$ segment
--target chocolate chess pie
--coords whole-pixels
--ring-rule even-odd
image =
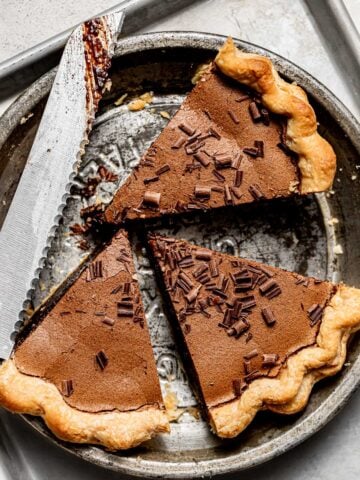
[[[230,38],[221,49],[212,65],[205,71],[176,114],[142,157],[139,164],[120,188],[105,210],[104,217],[107,222],[118,224],[126,219],[147,218],[196,210],[206,210],[231,205],[237,205],[265,199],[323,191],[331,185],[335,174],[336,160],[332,147],[317,133],[316,117],[304,91],[298,86],[287,82],[279,77],[270,60],[259,55],[244,53],[236,49]]]
[[[267,409],[284,413],[294,413],[305,407],[313,385],[316,381],[341,369],[346,355],[346,344],[350,334],[360,328],[360,290],[307,277],[252,261],[209,250],[180,240],[158,236],[151,236],[149,243],[163,286],[170,312],[184,345],[185,359],[199,392],[199,397],[215,433],[222,437],[235,437],[252,421],[258,410]]]
[[[169,426],[164,407],[147,326],[135,273],[130,246],[125,231],[120,231],[105,248],[86,267],[82,266],[66,282],[33,316],[30,326],[23,331],[18,340],[11,358],[0,366],[0,404],[15,412],[42,416],[49,428],[61,439],[72,442],[101,444],[112,450],[129,448],[135,446],[159,432],[168,432]]]

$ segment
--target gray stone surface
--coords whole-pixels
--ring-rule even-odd
[[[206,0],[174,16],[149,27],[144,31],[177,30],[195,30],[232,35],[263,46],[288,58],[313,74],[340,98],[353,112],[357,113],[351,94],[330,57],[302,0]],[[294,450],[267,464],[250,471],[232,476],[233,479],[303,480],[307,479],[332,480],[354,480],[360,478],[360,394],[356,393],[342,412],[320,432]],[[0,0],[0,61],[54,34],[79,21],[96,13],[99,3],[92,0],[79,0],[75,3],[68,0],[51,1],[45,0],[19,1],[13,0]],[[88,479],[111,480],[125,478],[90,465],[73,458],[46,442],[16,417],[1,411],[0,419],[9,427],[15,444],[19,446],[34,478],[41,480],[46,479],[59,480],[64,477],[77,480]],[[353,12],[359,10],[359,0],[347,0]],[[1,472],[1,463],[6,459],[0,450],[0,479],[12,478]],[[115,4],[114,0],[102,0],[101,10]],[[0,113],[11,102],[9,97],[0,103]],[[30,473],[25,473],[19,478],[30,479]],[[4,429],[0,422],[0,430]]]

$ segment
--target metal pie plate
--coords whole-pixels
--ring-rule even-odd
[[[140,239],[147,227],[215,249],[261,261],[308,275],[360,285],[360,274],[357,264],[360,253],[360,225],[356,216],[360,208],[359,127],[354,118],[334,96],[308,74],[284,59],[261,48],[238,41],[243,50],[269,55],[281,74],[305,87],[317,114],[320,132],[334,145],[338,159],[338,170],[332,193],[243,206],[153,222],[147,226],[132,225],[130,232],[160,379],[164,394],[175,393],[182,416],[172,426],[170,435],[162,435],[131,451],[111,453],[100,447],[72,445],[56,439],[39,418],[24,417],[35,429],[63,448],[88,461],[120,472],[147,477],[176,478],[192,478],[241,470],[260,464],[290,449],[325,425],[345,403],[360,381],[360,344],[355,339],[351,342],[346,366],[339,375],[321,382],[315,387],[307,408],[298,415],[282,416],[264,412],[236,439],[224,441],[211,434],[206,423],[192,415],[196,402],[179,356],[170,324],[164,313],[161,295],[157,288],[154,275]],[[173,115],[192,86],[191,78],[198,65],[211,59],[225,38],[219,36],[191,33],[170,32],[135,36],[118,43],[112,74],[112,90],[102,103],[78,177],[73,182],[79,186],[96,173],[99,164],[119,175],[119,183],[124,180],[145,149],[167,123],[161,111]],[[3,218],[27,156],[55,72],[51,71],[35,83],[13,104],[0,121],[0,147],[2,163],[0,167],[0,224]],[[88,203],[75,193],[76,187],[64,212],[63,221],[49,244],[48,257],[40,272],[40,281],[34,282],[33,301],[35,305],[78,264],[85,252],[77,247],[77,238],[69,234],[69,225],[78,221],[79,209]],[[140,112],[130,112],[126,105],[115,106],[113,102],[126,92],[130,98],[148,91],[154,91],[154,102]],[[98,186],[97,197],[105,202],[110,200],[117,184],[105,183]]]

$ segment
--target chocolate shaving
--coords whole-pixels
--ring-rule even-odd
[[[255,357],[258,356],[258,353],[257,349],[254,349],[252,350],[248,353],[244,355],[244,357],[246,360],[250,360]]]
[[[255,142],[254,140],[254,145],[257,150],[257,157],[259,157],[263,158],[264,156],[264,143],[265,142],[256,140]]]
[[[244,333],[250,328],[250,325],[246,319],[240,319],[232,325],[232,327],[227,330],[227,334],[230,336],[234,336],[237,338],[241,336]]]
[[[209,134],[218,140],[219,140],[223,137],[214,129],[216,128],[210,127],[209,130]]]
[[[196,130],[185,122],[182,122],[182,123],[178,125],[178,128],[188,135],[190,136],[194,135],[195,131]]]
[[[102,265],[102,261],[99,260],[92,263],[88,266],[87,275],[86,281],[91,281],[95,279],[95,278],[99,278],[103,276]]]
[[[267,325],[270,326],[274,325],[276,323],[276,319],[270,307],[266,307],[261,310],[261,313],[264,320]]]
[[[250,98],[249,95],[244,94],[244,95],[241,96],[234,100],[237,102],[239,102],[239,103],[244,101]]]
[[[236,157],[234,157],[231,164],[231,168],[236,169],[236,170],[240,167],[243,157],[240,152]]]
[[[252,195],[255,200],[259,200],[265,197],[264,196],[264,195],[260,189],[257,185],[250,185],[248,189],[249,193]]]
[[[159,176],[165,173],[170,170],[170,166],[167,164],[164,165],[155,171],[155,174]]]
[[[253,337],[252,333],[250,332],[248,332],[245,339],[245,343],[246,343],[250,342]]]
[[[277,354],[263,354],[262,357],[262,368],[272,368],[277,364],[279,357]]]
[[[109,360],[104,351],[102,350],[98,352],[95,357],[97,363],[101,370],[104,370],[108,364]]]
[[[212,253],[209,251],[205,249],[197,249],[195,253],[195,258],[201,260],[207,261],[211,260],[212,257]],[[205,264],[205,269],[207,269],[207,267]]]
[[[214,158],[215,162],[215,165],[217,169],[222,169],[229,168],[233,165],[232,164],[233,159],[231,155],[227,153],[223,153],[225,154],[220,154],[215,156]]]
[[[232,381],[233,392],[236,398],[240,397],[241,395],[241,381],[238,379],[236,379]]]
[[[278,284],[273,279],[269,279],[260,285],[259,289],[262,295],[266,296],[267,298],[271,299],[280,294],[281,294],[281,290]]]
[[[117,303],[117,309],[118,307],[117,313],[118,317],[133,317],[133,303],[132,301],[128,301],[122,300]]]
[[[144,194],[143,198],[143,202],[145,205],[158,208],[160,204],[161,194],[162,193],[150,191],[146,191]]]
[[[184,257],[179,261],[178,262],[178,266],[181,268],[186,268],[190,267],[194,265],[194,262],[191,256],[192,255],[187,255],[189,256]]]
[[[150,183],[151,183],[155,182],[159,180],[159,176],[156,175],[156,176],[145,178],[144,177],[143,183],[146,185]]]
[[[242,304],[242,306],[243,310],[247,310],[252,308],[256,306],[256,301],[254,296],[252,295],[247,295],[249,296],[242,297],[238,299]]]
[[[195,278],[197,279],[199,277],[208,269],[208,266],[205,264],[201,264],[203,265],[199,265],[192,273],[194,277]],[[203,258],[201,257],[197,257],[197,252],[195,255],[196,258],[201,259]],[[200,254],[201,256],[201,252],[200,250]]]
[[[242,195],[239,191],[239,190],[234,187],[231,186],[230,189],[231,193],[235,198],[239,200],[242,196]]]
[[[262,121],[265,126],[269,126],[270,124],[270,116],[268,110],[263,107],[262,106],[261,111]]]
[[[124,295],[128,295],[130,293],[131,287],[131,283],[129,282],[125,282],[123,287],[123,291]]]
[[[239,170],[237,170],[235,174],[234,185],[234,186],[238,188],[241,185],[243,177],[243,171]]]
[[[74,390],[73,385],[73,381],[71,380],[63,380],[61,383],[61,391],[62,395],[66,397],[70,397],[72,394]]]
[[[251,364],[252,363],[248,360],[245,360],[243,363],[243,364],[245,375],[249,375],[253,370]]]
[[[113,319],[106,317],[102,320],[102,324],[103,323],[109,326],[112,326],[116,323],[115,322]]]
[[[274,273],[270,270],[262,266],[261,265],[260,270],[268,277],[273,277],[274,275]]]
[[[195,197],[203,199],[209,199],[211,195],[211,187],[205,186],[196,185],[194,191]]]
[[[228,113],[230,117],[235,124],[239,124],[240,122],[239,118],[236,115],[233,111],[229,110],[228,109]]]
[[[210,162],[209,158],[205,152],[201,151],[194,154],[194,158],[199,162],[205,167],[207,167],[210,163]]]
[[[249,111],[253,121],[256,122],[260,121],[262,117],[261,113],[256,102],[254,101],[249,104]]]
[[[255,147],[244,147],[242,152],[252,157],[257,158],[258,156],[258,149]]]
[[[185,324],[184,327],[184,334],[186,335],[190,333],[191,329],[191,325],[189,324]]]
[[[222,182],[225,182],[225,177],[217,171],[216,170],[212,170],[212,173],[217,179],[218,180]]]
[[[173,149],[180,149],[186,142],[186,138],[181,136],[179,137],[178,137],[174,144],[170,147]]]
[[[235,202],[233,202],[233,198],[231,194],[230,188],[228,184],[225,184],[224,188],[225,188],[224,196],[225,198],[225,204],[227,205],[231,205]]]
[[[313,326],[319,322],[322,318],[324,309],[321,305],[317,304],[313,304],[307,311],[309,317],[311,321],[311,326]]]
[[[218,266],[216,260],[213,258],[212,258],[209,263],[209,268],[211,277],[213,278],[218,276],[219,275]]]
[[[191,290],[194,284],[193,283],[189,277],[183,272],[181,271],[179,274],[176,282],[179,287],[181,288],[187,293]]]

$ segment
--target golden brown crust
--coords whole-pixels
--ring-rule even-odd
[[[14,362],[11,358],[0,366],[0,404],[11,411],[18,413],[25,413],[42,417],[52,432],[62,440],[79,443],[101,444],[110,450],[127,449],[138,445],[158,433],[169,431],[169,424],[165,411],[156,406],[151,406],[140,411],[121,412],[117,411],[98,413],[87,413],[70,407],[64,400],[62,396],[54,385],[39,378],[26,375],[17,370]]]
[[[232,39],[228,38],[216,57],[215,62],[219,69],[226,75],[252,88],[260,94],[263,104],[272,112],[287,117],[287,132],[286,145],[298,155],[298,164],[301,174],[300,193],[306,193],[322,191],[330,187],[334,178],[336,167],[336,156],[330,144],[318,134],[316,117],[304,91],[297,85],[291,84],[280,78],[270,59],[259,55],[242,52],[236,48]]]
[[[262,378],[254,381],[240,398],[226,404],[211,408],[209,412],[211,424],[216,434],[228,438],[238,435],[252,420],[259,410],[268,409],[282,413],[294,413],[300,411],[307,403],[312,387],[316,381],[333,374],[341,369],[345,360],[347,342],[350,335],[360,328],[360,290],[340,285],[337,291],[325,309],[322,321],[315,345],[303,349],[290,357],[277,378]]]

